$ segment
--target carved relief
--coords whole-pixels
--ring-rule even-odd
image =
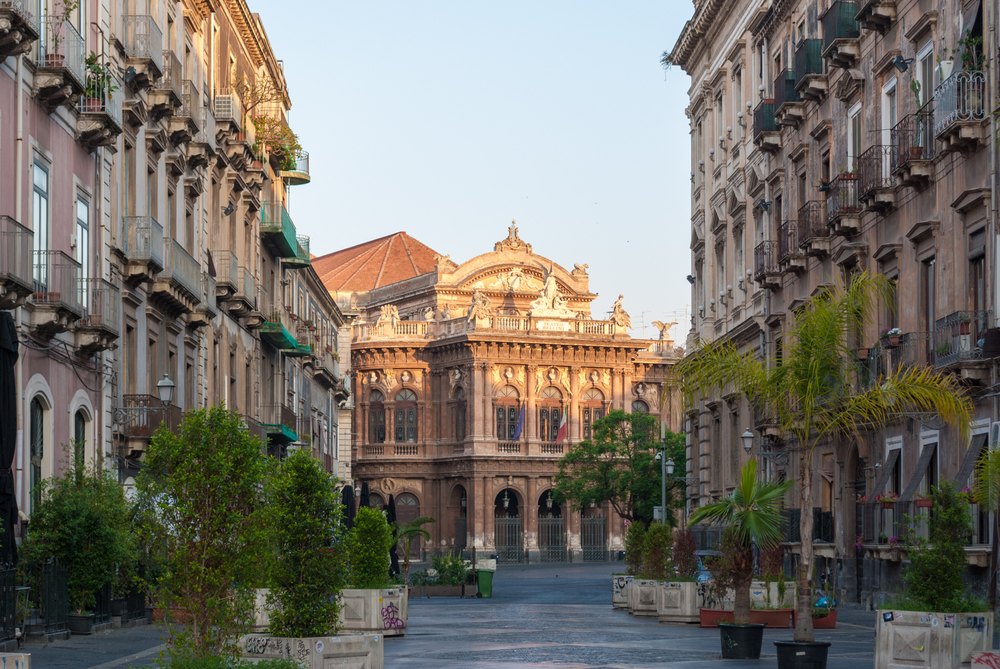
[[[559,378],[560,382],[566,390],[567,394],[571,394],[571,386],[569,374],[569,371],[566,367],[560,370],[560,374]]]
[[[535,395],[539,394],[542,388],[545,384],[545,374],[546,370],[540,368],[535,371],[536,382]]]
[[[525,371],[523,367],[518,367],[517,369],[516,376],[517,382],[520,387],[525,388]]]
[[[531,245],[521,240],[518,235],[518,229],[514,220],[508,230],[508,238],[496,243],[494,247],[494,251],[522,251],[531,254],[532,250]]]
[[[611,386],[611,377],[610,370],[604,369],[602,372],[602,385],[610,390]]]
[[[386,388],[391,390],[396,384],[395,374],[395,370],[391,369],[384,369],[383,372],[385,383]]]

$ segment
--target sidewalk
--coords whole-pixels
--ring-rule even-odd
[[[152,667],[160,650],[164,649],[164,630],[156,625],[146,625],[129,629],[117,629],[87,636],[73,636],[69,640],[50,643],[25,643],[19,652],[31,653],[31,669],[111,669],[115,667]]]

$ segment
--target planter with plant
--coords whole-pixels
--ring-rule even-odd
[[[80,111],[86,113],[99,113],[106,110],[106,104],[114,93],[119,90],[109,67],[102,65],[96,53],[90,52],[85,61],[86,73],[87,78],[84,95],[80,102]]]
[[[738,486],[729,496],[718,502],[701,507],[692,514],[689,525],[709,521],[726,527],[722,543],[722,556],[716,559],[712,571],[722,587],[730,586],[734,592],[733,624],[724,623],[719,626],[723,659],[759,659],[764,625],[752,623],[750,592],[754,567],[754,545],[766,551],[782,540],[782,517],[778,506],[793,484],[792,480],[779,483],[758,480],[756,461],[752,460],[744,464]]]
[[[902,333],[898,327],[897,327],[883,329],[880,333],[880,339],[884,347],[897,347],[899,344],[899,340]]]
[[[65,66],[65,55],[60,53],[60,47],[65,40],[63,31],[71,16],[80,7],[80,0],[55,0],[51,14],[47,17],[50,28],[47,37],[49,48],[46,48],[43,63],[45,67],[61,68]]]
[[[389,572],[390,560],[389,551],[393,544],[392,533],[382,510],[360,506],[354,521],[354,528],[347,534],[346,543],[348,551],[349,572],[348,581],[351,587],[343,589],[340,620],[344,630],[351,633],[379,633],[389,636],[402,636],[405,631],[408,609],[406,586],[391,587]]]
[[[905,594],[887,608],[877,612],[875,669],[886,669],[896,665],[896,659],[903,653],[913,653],[913,640],[920,640],[921,665],[938,669],[955,669],[969,665],[972,652],[990,649],[992,642],[994,616],[987,604],[970,594],[962,578],[966,568],[965,544],[972,530],[968,502],[948,481],[930,491],[933,506],[927,522],[928,531],[925,539],[914,526],[907,531],[906,548],[910,562],[904,576]],[[994,490],[987,494],[994,496],[998,493]]]
[[[673,531],[673,544],[671,556],[673,571],[668,577],[660,581],[657,592],[656,609],[659,622],[670,623],[697,623],[700,619],[698,603],[698,584],[699,560],[696,553],[697,544],[693,533],[687,529]]]
[[[900,497],[898,493],[890,491],[876,496],[874,501],[878,503],[882,509],[886,509],[890,510],[894,508]]]
[[[657,606],[657,593],[661,581],[667,578],[673,571],[670,561],[670,551],[672,540],[671,527],[660,523],[652,523],[644,533],[642,547],[642,559],[640,573],[633,580],[630,586],[629,613],[642,617],[654,617],[658,615]]]
[[[630,523],[626,528],[625,539],[624,563],[627,570],[623,573],[612,574],[613,602],[613,608],[628,608],[628,598],[631,584],[635,577],[641,573],[646,528],[642,521]]]
[[[471,597],[477,595],[476,582],[476,571],[470,561],[465,560],[458,556],[447,555],[433,557],[431,568],[411,573],[406,581],[411,590],[411,596],[418,597],[422,596],[431,597]]]

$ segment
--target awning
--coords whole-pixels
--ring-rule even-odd
[[[908,483],[902,493],[898,502],[902,504],[906,503],[917,490],[926,475],[927,468],[933,455],[937,448],[937,443],[926,446],[922,451],[915,470]]]
[[[981,0],[976,0],[969,8],[964,15],[963,20],[962,29],[958,39],[964,39],[974,28],[981,11]],[[956,45],[954,56],[957,69],[954,71],[961,71],[962,67],[962,56],[965,49]]]
[[[973,435],[969,448],[964,457],[954,481],[954,486],[959,489],[969,486],[970,478],[973,472],[981,454],[986,445],[988,438],[987,434]]]
[[[883,466],[882,467],[873,487],[869,494],[870,504],[874,503],[874,496],[878,495],[883,489],[900,456],[901,449],[894,449],[889,454]]]

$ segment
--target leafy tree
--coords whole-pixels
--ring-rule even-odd
[[[670,526],[659,523],[652,523],[645,533],[643,560],[643,575],[650,579],[664,580],[672,576],[673,572],[671,561],[672,532]]]
[[[137,485],[145,512],[145,534],[158,546],[165,564],[157,584],[161,603],[169,612],[174,606],[190,614],[190,626],[172,626],[169,642],[172,656],[202,658],[218,655],[235,655],[234,639],[252,627],[254,588],[262,584],[266,547],[262,493],[268,461],[261,452],[260,441],[251,435],[239,415],[220,406],[186,413],[178,437],[162,426],[151,440]]]
[[[765,415],[778,427],[785,440],[799,449],[798,495],[801,539],[795,642],[811,642],[815,640],[812,624],[813,524],[813,453],[819,444],[844,442],[887,427],[905,412],[932,412],[966,433],[973,407],[967,395],[952,377],[920,365],[901,366],[873,379],[857,366],[856,338],[872,326],[876,306],[889,298],[891,284],[884,276],[860,271],[847,283],[838,278],[835,286],[815,296],[795,317],[795,322],[785,336],[781,364],[773,364],[749,351],[742,352],[729,339],[699,346],[675,367],[688,404],[710,393],[738,393],[744,395],[755,409]]]
[[[619,410],[615,410],[593,424],[593,438],[574,444],[559,463],[559,471],[554,478],[554,497],[558,502],[569,501],[578,511],[591,503],[599,504],[610,503],[620,517],[632,521],[643,521],[648,524],[652,519],[654,505],[659,504],[661,466],[654,458],[660,448],[656,418],[646,413],[629,413]],[[683,475],[684,451],[683,436],[669,433],[667,455],[680,465],[680,473],[674,475]],[[674,495],[674,486],[668,486],[668,508]],[[667,517],[673,522],[671,513]]]
[[[693,533],[687,528],[673,531],[673,544],[672,559],[677,571],[677,578],[690,581],[695,579],[698,573],[699,561],[697,554],[697,543]]]
[[[692,515],[689,526],[708,520],[726,526],[731,539],[722,552],[731,563],[730,570],[735,597],[734,622],[740,625],[750,624],[750,588],[753,577],[753,544],[766,551],[782,539],[782,519],[779,506],[782,499],[793,484],[791,480],[780,483],[757,480],[757,461],[751,460],[744,465],[738,486],[729,496],[715,503],[698,508]]]
[[[113,474],[85,464],[82,457],[77,457],[71,468],[58,478],[43,480],[40,486],[39,503],[32,514],[28,537],[22,548],[21,560],[27,564],[39,564],[53,557],[67,569],[67,591],[71,610],[79,613],[95,605],[95,596],[98,590],[113,580],[118,569],[131,573],[138,557],[135,538],[130,531],[131,506]]]
[[[431,540],[431,536],[430,532],[421,526],[425,524],[437,522],[433,518],[426,516],[421,516],[408,523],[410,524],[403,525],[397,522],[392,529],[397,532],[396,537],[397,544],[401,549],[403,553],[403,583],[408,583],[408,576],[410,571],[411,561],[410,553],[413,542],[419,538],[429,541]]]
[[[298,450],[285,460],[267,485],[267,512],[269,543],[274,553],[269,582],[269,602],[273,608],[270,617],[270,633],[276,636],[301,638],[335,634],[339,612],[339,597],[346,576],[344,551],[338,540],[337,532],[341,511],[335,478],[325,472],[306,450]]]
[[[350,570],[350,583],[353,588],[364,589],[386,588],[389,583],[389,550],[393,544],[391,530],[382,511],[376,508],[360,507],[354,520],[354,526],[348,535],[348,546]]]
[[[967,612],[963,576],[966,561],[964,548],[972,531],[971,518],[965,495],[956,491],[950,482],[943,482],[940,486],[932,489],[930,495],[933,504],[928,522],[928,539],[923,538],[913,527],[908,530],[905,543],[910,563],[905,572],[906,594],[917,610],[937,612]]]
[[[641,521],[631,522],[626,531],[625,542],[625,554],[624,561],[627,568],[627,572],[631,575],[638,575],[642,572],[645,544],[646,527]]]

